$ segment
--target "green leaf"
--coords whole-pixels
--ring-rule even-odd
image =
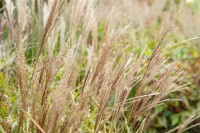
[[[178,123],[180,119],[179,115],[177,114],[175,114],[171,116],[172,126],[175,126],[177,123],[178,125]]]
[[[163,105],[158,106],[154,109],[157,111],[155,112],[159,114],[160,113],[164,111],[167,107],[167,105],[165,104],[161,104]]]

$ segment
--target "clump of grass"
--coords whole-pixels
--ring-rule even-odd
[[[138,55],[134,55],[134,49],[126,53],[127,47],[132,44],[127,43],[127,38],[129,38],[128,30],[131,25],[125,19],[119,20],[115,18],[112,11],[105,22],[102,39],[98,39],[98,23],[95,16],[95,1],[83,0],[74,0],[69,2],[65,0],[55,0],[51,2],[34,5],[35,1],[27,2],[18,0],[14,3],[18,5],[16,27],[13,28],[16,33],[15,39],[9,39],[16,45],[16,56],[14,68],[16,72],[15,78],[17,79],[15,86],[19,88],[19,94],[15,100],[19,100],[18,107],[14,109],[16,114],[13,114],[16,119],[18,132],[47,132],[52,133],[59,132],[63,133],[70,132],[141,132],[147,128],[153,117],[151,117],[152,109],[165,101],[164,98],[170,93],[178,90],[176,84],[179,80],[179,74],[182,72],[176,68],[176,62],[169,63],[162,53],[167,36],[174,30],[172,23],[163,33],[159,33],[156,41],[156,45],[151,55],[147,58],[144,54],[145,50]],[[35,23],[41,25],[37,27],[29,24],[41,19],[42,10],[40,9],[43,4],[47,6],[50,11],[46,20],[40,40],[36,40],[37,50],[32,57],[26,57],[27,47],[27,43],[33,42],[26,37],[29,35],[34,37],[36,30],[37,32],[43,23]],[[6,131],[14,130],[4,120],[2,129]],[[33,58],[31,63],[27,63],[28,58]],[[30,12],[23,14],[30,8]],[[8,35],[13,36],[12,31]],[[3,95],[0,95],[1,100]]]

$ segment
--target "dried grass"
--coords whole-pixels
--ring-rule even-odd
[[[126,52],[127,45],[126,40],[129,37],[127,33],[131,25],[127,23],[127,19],[120,19],[120,21],[114,17],[114,10],[109,15],[104,26],[103,35],[102,39],[98,39],[98,23],[95,17],[95,8],[96,2],[92,0],[75,0],[68,2],[65,0],[55,0],[51,3],[39,3],[36,5],[32,5],[33,12],[38,5],[38,19],[40,16],[42,5],[48,6],[45,9],[51,9],[47,19],[43,18],[46,22],[44,28],[36,57],[36,61],[30,64],[27,63],[25,54],[27,38],[27,32],[30,33],[35,29],[27,30],[29,26],[28,16],[32,13],[23,14],[28,8],[28,4],[23,1],[17,1],[18,5],[24,4],[22,9],[18,8],[18,25],[16,47],[17,54],[16,65],[16,70],[21,99],[20,102],[20,111],[18,123],[19,128],[18,132],[24,132],[24,125],[27,121],[31,123],[27,131],[34,132],[45,132],[52,133],[59,132],[63,133],[70,132],[80,132],[87,127],[94,132],[125,132],[132,131],[143,132],[148,126],[153,117],[150,116],[152,109],[164,101],[163,99],[170,93],[177,90],[176,85],[180,72],[176,67],[176,62],[169,63],[165,58],[162,51],[167,37],[174,29],[172,23],[168,28],[164,30],[163,34],[159,33],[156,42],[157,44],[149,58],[144,57],[144,51],[137,56],[131,52]],[[30,120],[24,117],[24,113],[29,116]],[[135,92],[134,96],[129,97],[134,90]],[[85,72],[80,72],[83,67]],[[143,118],[141,122],[138,118]]]

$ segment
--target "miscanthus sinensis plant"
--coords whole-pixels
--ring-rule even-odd
[[[148,129],[149,124],[156,114],[154,108],[171,99],[165,99],[168,94],[181,89],[183,86],[177,86],[177,82],[181,80],[180,76],[181,72],[176,66],[176,61],[169,62],[162,53],[166,43],[166,39],[174,29],[173,23],[166,27],[161,27],[156,40],[156,44],[150,56],[145,55],[145,48],[138,53],[130,42],[130,38],[129,30],[131,26],[126,19],[119,18],[113,10],[107,17],[101,34],[98,29],[99,24],[95,14],[95,7],[97,3],[92,0],[51,0],[47,1],[23,0],[15,0],[17,1],[5,0],[5,6],[1,9],[4,11],[1,15],[0,22],[1,52],[0,56],[1,60],[1,83],[0,101],[1,111],[0,128],[1,132],[21,132],[54,133],[59,132],[63,133],[86,132],[142,132]]]

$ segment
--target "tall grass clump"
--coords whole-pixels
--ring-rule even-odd
[[[165,58],[163,51],[168,37],[174,31],[174,25],[173,23],[166,27],[161,27],[155,42],[155,46],[151,54],[147,56],[145,53],[145,49],[137,52],[131,42],[131,35],[129,30],[131,26],[126,18],[120,18],[120,15],[115,15],[113,11],[109,14],[104,25],[103,31],[99,31],[99,23],[96,18],[95,11],[96,1],[92,0],[55,0],[43,1],[27,0],[29,1],[19,0],[14,1],[6,0],[1,17],[0,29],[1,45],[0,49],[2,53],[0,56],[1,62],[9,57],[10,61],[6,63],[4,67],[0,66],[1,70],[0,74],[2,82],[4,79],[5,85],[0,86],[1,126],[0,128],[1,132],[21,132],[54,133],[59,132],[64,133],[73,132],[142,132],[148,129],[149,124],[156,114],[154,108],[167,101],[172,101],[166,98],[167,95],[178,90],[183,87],[176,84],[180,81],[181,72],[176,66],[176,61],[172,62]],[[1,76],[6,73],[6,77]]]

